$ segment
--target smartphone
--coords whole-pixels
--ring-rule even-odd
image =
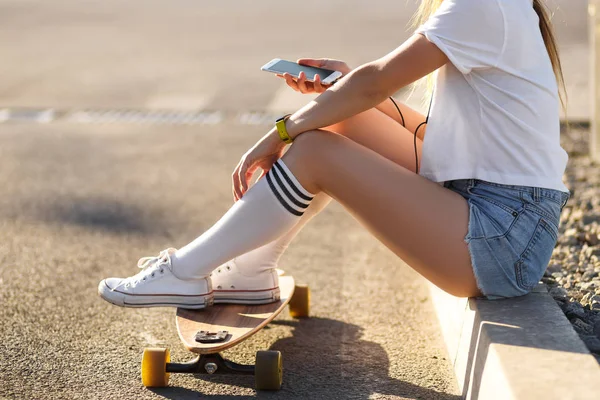
[[[297,63],[276,58],[264,65],[261,70],[278,74],[283,74],[287,72],[295,78],[299,77],[300,72],[304,72],[308,81],[314,81],[316,75],[318,74],[323,84],[328,85],[332,84],[340,78],[342,77],[342,72],[314,67],[301,65]]]

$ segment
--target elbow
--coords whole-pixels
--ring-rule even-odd
[[[391,95],[389,88],[385,85],[381,68],[376,63],[368,63],[354,70],[351,74],[351,81],[357,85],[361,96],[367,98],[372,99],[374,103],[381,102]]]

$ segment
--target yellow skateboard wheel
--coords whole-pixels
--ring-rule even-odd
[[[170,374],[166,372],[166,365],[170,360],[170,353],[168,349],[164,348],[146,348],[143,353],[141,370],[142,382],[145,387],[164,387],[168,385],[169,377]]]
[[[257,390],[280,390],[282,383],[282,357],[280,351],[259,351],[256,353],[255,374],[255,382]]]
[[[304,318],[309,316],[310,310],[310,291],[308,285],[296,285],[291,299],[289,303],[289,312],[291,317],[298,318]]]

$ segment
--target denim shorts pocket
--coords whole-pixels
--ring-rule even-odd
[[[523,204],[520,191],[513,189],[508,189],[490,185],[487,183],[479,182],[475,185],[467,190],[473,199],[474,198],[480,199],[496,206],[513,215],[520,212],[523,208]]]
[[[545,222],[551,225],[555,228],[554,230],[558,235],[558,228],[560,223],[561,205],[553,200],[542,198],[542,200],[538,202],[535,202],[524,197],[525,209],[533,212],[544,218]]]
[[[529,291],[534,288],[542,277],[550,260],[552,253],[557,241],[557,232],[552,224],[548,223],[544,218],[540,218],[532,236],[524,251],[515,264],[515,271],[517,283],[521,289]]]
[[[520,216],[524,209],[524,205],[520,199],[519,193],[516,191],[501,189],[494,187],[487,187],[484,185],[479,185],[468,189],[470,206],[475,206],[477,212],[482,216],[478,219],[480,225],[470,233],[472,238],[484,237],[488,239],[503,237],[508,234]]]

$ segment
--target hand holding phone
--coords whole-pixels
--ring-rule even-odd
[[[285,79],[287,84],[294,90],[304,93],[320,93],[326,90],[325,86],[329,86],[346,74],[351,70],[346,63],[338,60],[326,59],[301,59],[296,63],[279,59],[275,59],[264,65],[261,69],[265,71],[272,72]]]

